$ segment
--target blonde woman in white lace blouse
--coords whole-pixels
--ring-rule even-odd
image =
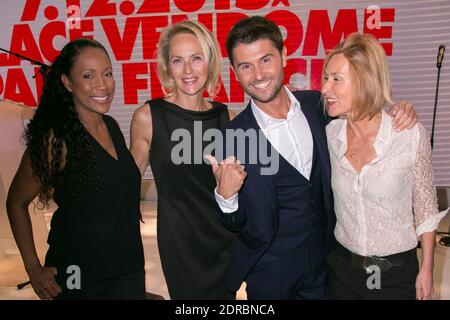
[[[431,299],[433,295],[433,261],[436,227],[446,212],[438,213],[436,193],[433,183],[433,175],[429,138],[423,125],[419,123],[412,129],[399,132],[393,129],[390,117],[382,110],[385,105],[392,104],[390,79],[385,52],[374,37],[354,33],[329,53],[324,63],[323,84],[322,91],[328,114],[339,119],[331,122],[326,128],[332,169],[332,183],[337,221],[335,233],[338,244],[329,256],[328,294],[331,299]],[[419,237],[422,243],[423,261],[419,269],[416,251]]]

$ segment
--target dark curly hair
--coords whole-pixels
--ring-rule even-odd
[[[76,59],[83,50],[88,47],[102,49],[109,56],[104,46],[95,40],[81,38],[66,44],[45,75],[43,92],[35,114],[29,124],[25,133],[25,139],[33,170],[41,185],[38,196],[39,202],[46,205],[53,196],[55,185],[64,190],[65,201],[72,201],[87,200],[89,193],[94,193],[101,189],[102,173],[88,137],[88,133],[80,121],[78,114],[75,109],[72,93],[66,89],[60,77],[64,74],[70,78],[70,72]],[[65,144],[67,153],[63,160],[63,150]]]

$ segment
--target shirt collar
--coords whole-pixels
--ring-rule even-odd
[[[383,109],[382,111],[382,118],[379,131],[376,138],[374,145],[374,147],[376,151],[378,157],[382,156],[387,150],[391,140],[392,132],[393,128],[392,127],[392,119]]]
[[[374,142],[374,147],[378,158],[380,157],[385,153],[390,142],[393,128],[392,127],[392,120],[390,116],[383,110],[381,110],[382,116],[380,127]],[[340,160],[342,158],[347,150],[347,121],[345,118],[340,128],[337,135],[337,139],[338,143],[337,148],[337,154]]]
[[[257,122],[261,129],[269,129],[275,126],[279,125],[287,120],[290,120],[296,116],[301,110],[300,103],[288,88],[285,85],[283,88],[285,89],[290,100],[291,104],[290,108],[287,115],[287,119],[280,119],[274,118],[269,115],[260,109],[255,103],[253,99],[250,100],[252,111],[255,117]]]

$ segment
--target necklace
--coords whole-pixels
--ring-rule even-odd
[[[363,144],[360,145],[352,150],[351,151],[349,147],[347,150],[347,154],[348,154],[350,158],[353,158],[356,153],[365,145]]]

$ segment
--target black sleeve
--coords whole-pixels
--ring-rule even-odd
[[[229,213],[225,213],[221,210],[219,206],[217,204],[217,208],[218,216],[220,221],[229,231],[237,233],[245,224],[246,220],[245,215],[242,211],[241,205],[236,212]]]

